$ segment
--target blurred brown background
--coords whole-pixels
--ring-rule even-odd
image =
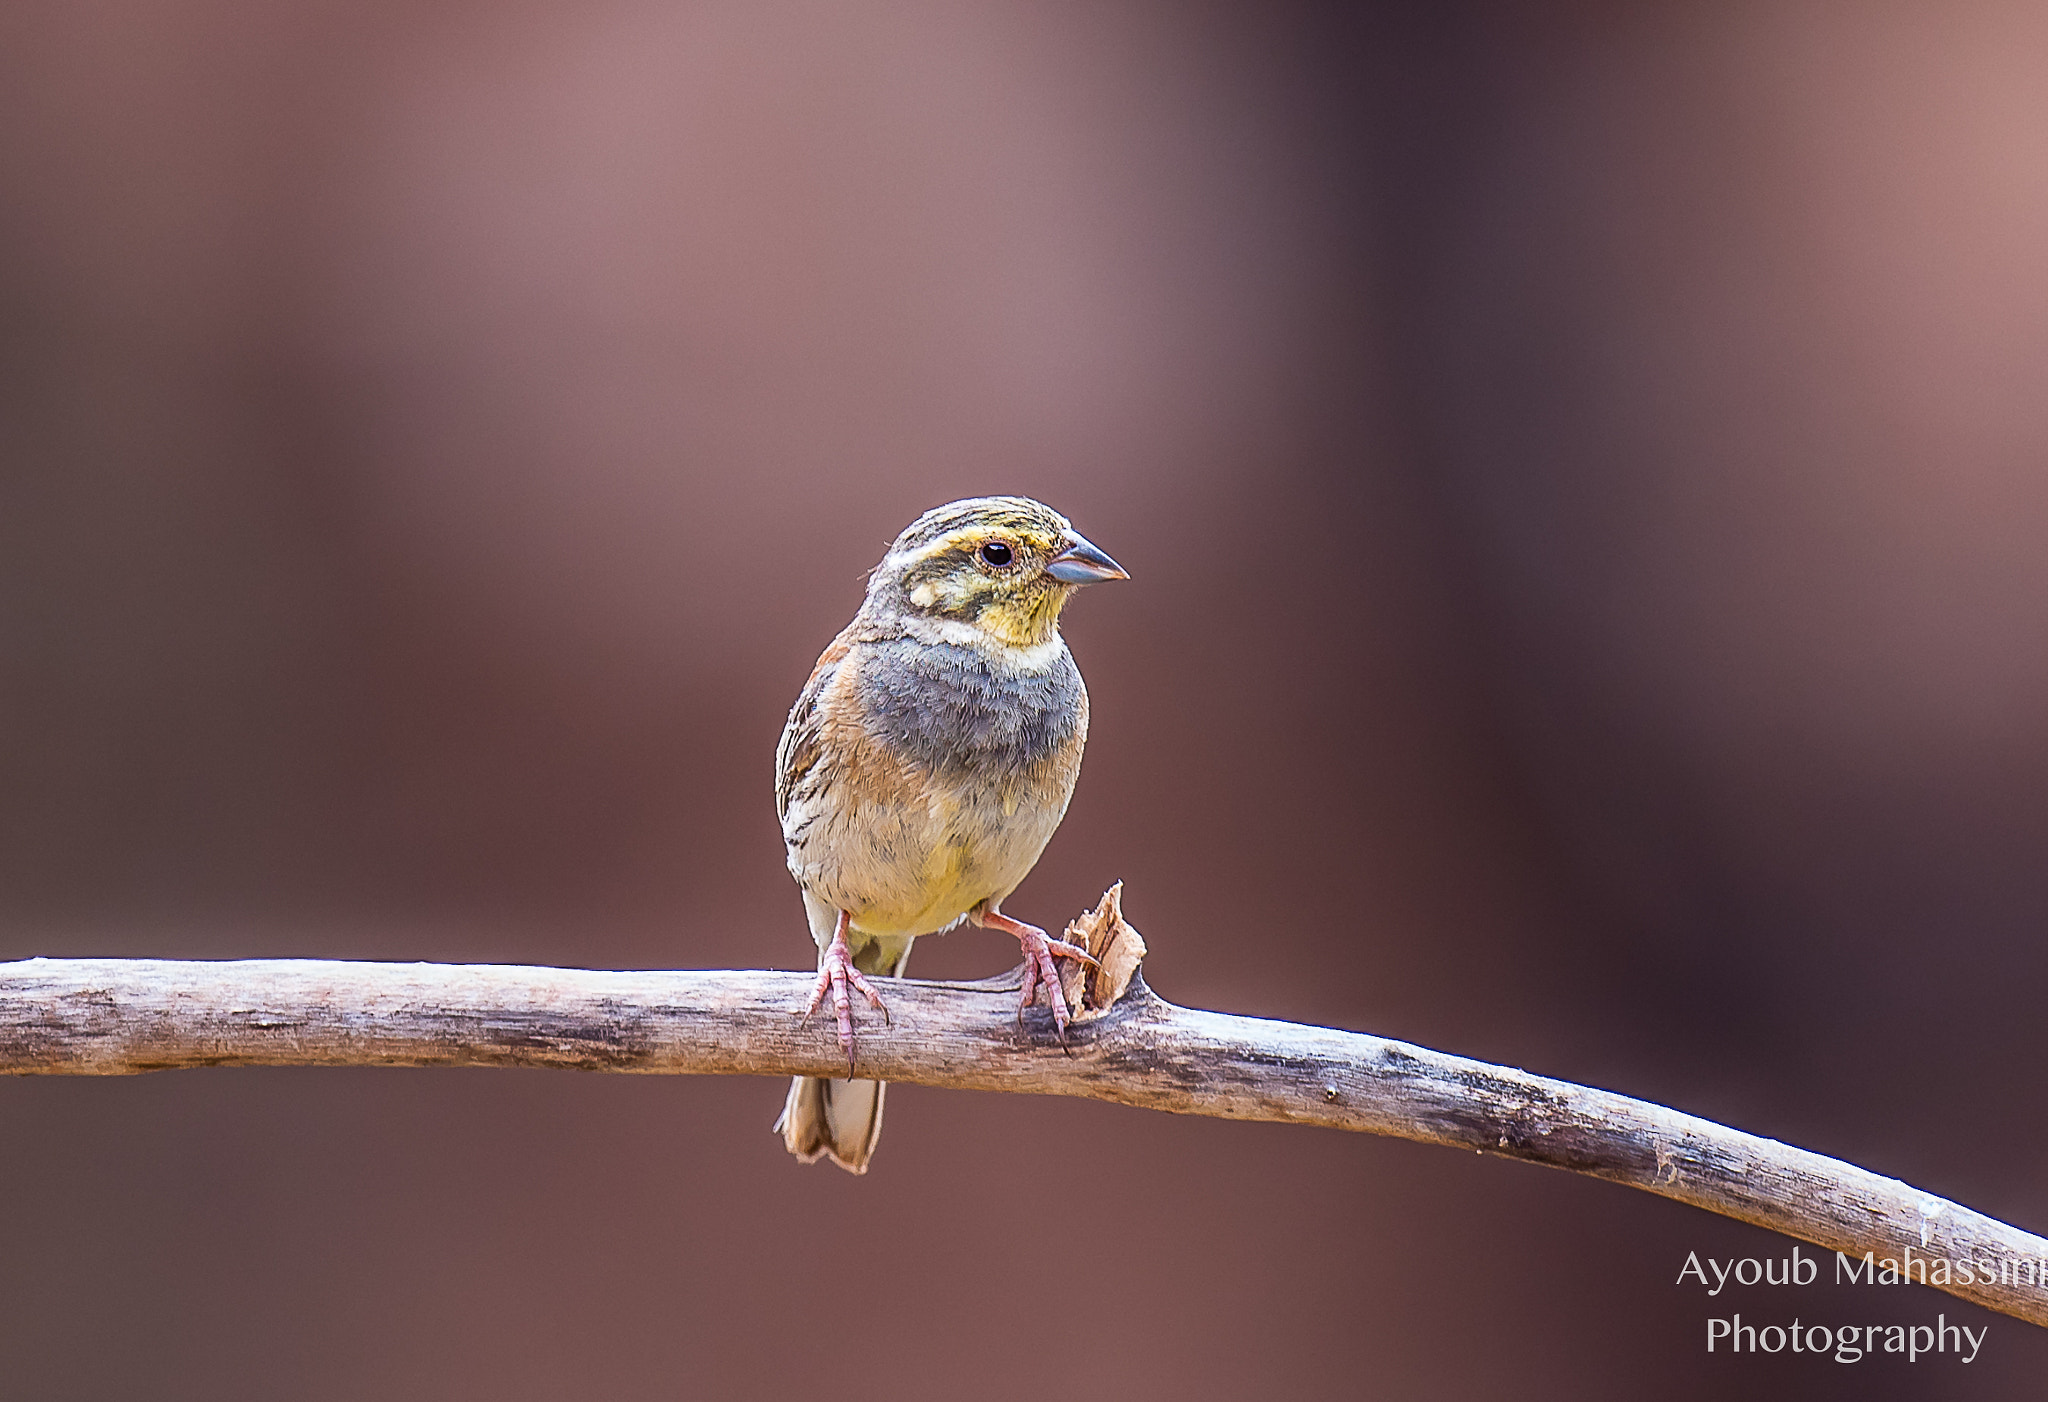
[[[1082,596],[1067,629],[1096,699],[1092,753],[1069,820],[1012,909],[1055,924],[1123,877],[1155,986],[1177,1001],[1374,1030],[1632,1092],[1861,1162],[2039,1230],[2048,1210],[2048,14],[2020,0],[1628,6],[993,3],[30,3],[0,23],[0,955],[329,956],[651,967],[808,966],[812,954],[771,811],[769,758],[788,703],[889,537],[929,504],[991,490],[1042,495],[1133,570],[1135,582]],[[1923,1291],[1699,1292],[1671,1285],[1685,1254],[1782,1254],[1784,1241],[1595,1181],[1367,1138],[903,1087],[870,1178],[793,1166],[770,1134],[780,1083],[484,1072],[223,1071],[121,1080],[0,1082],[0,1394],[27,1399],[883,1397],[2016,1397],[2048,1369],[2048,1334]],[[1751,1320],[1988,1322],[1976,1363],[1706,1357],[1703,1319],[1735,1308]],[[970,931],[920,945],[913,973],[979,976],[1013,961],[1007,941]],[[1062,1249],[1029,1230],[1025,1202],[1054,1189],[1082,1204]],[[1067,1327],[1112,1296],[1118,1328]]]

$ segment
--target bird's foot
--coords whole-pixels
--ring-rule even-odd
[[[977,914],[974,922],[984,927],[1005,931],[1019,939],[1024,957],[1024,975],[1018,1015],[1021,1022],[1023,1011],[1033,1005],[1039,987],[1044,987],[1059,1035],[1063,1040],[1070,1016],[1055,959],[1071,958],[1091,967],[1099,967],[1098,962],[1084,950],[1065,941],[1051,938],[1040,928],[1014,919],[991,907]]]
[[[817,978],[806,1006],[802,1011],[799,1025],[805,1024],[829,993],[836,1018],[839,1043],[847,1058],[849,1077],[854,1073],[855,1045],[849,985],[864,995],[872,1007],[889,1020],[889,1012],[882,998],[853,964],[845,935],[849,919],[842,911],[833,939],[822,953]]]

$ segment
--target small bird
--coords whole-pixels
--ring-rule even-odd
[[[1026,497],[986,497],[957,501],[928,511],[903,531],[871,574],[863,606],[820,657],[790,714],[778,746],[776,795],[790,870],[799,884],[819,959],[806,1019],[830,996],[851,1074],[855,1043],[849,985],[886,1017],[884,1002],[864,975],[901,976],[914,939],[968,922],[1018,937],[1025,958],[1021,1013],[1043,987],[1062,1037],[1069,1017],[1054,959],[1091,961],[1085,952],[1001,912],[1001,903],[1029,873],[1065,813],[1079,770],[1088,726],[1088,694],[1057,624],[1064,604],[1081,585],[1129,575],[1052,509]],[[777,1127],[790,1151],[808,1164],[824,1156],[855,1174],[865,1172],[880,1131],[885,1085],[872,1080],[796,1077]]]

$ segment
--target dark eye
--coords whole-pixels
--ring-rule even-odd
[[[982,559],[990,566],[1000,568],[1008,566],[1013,561],[1013,550],[1007,543],[997,540],[993,540],[981,545],[979,553]]]

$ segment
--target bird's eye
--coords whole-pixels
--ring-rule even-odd
[[[999,568],[1008,566],[1013,561],[1013,550],[1007,543],[997,540],[993,540],[981,545],[979,553],[982,560],[992,567]]]

